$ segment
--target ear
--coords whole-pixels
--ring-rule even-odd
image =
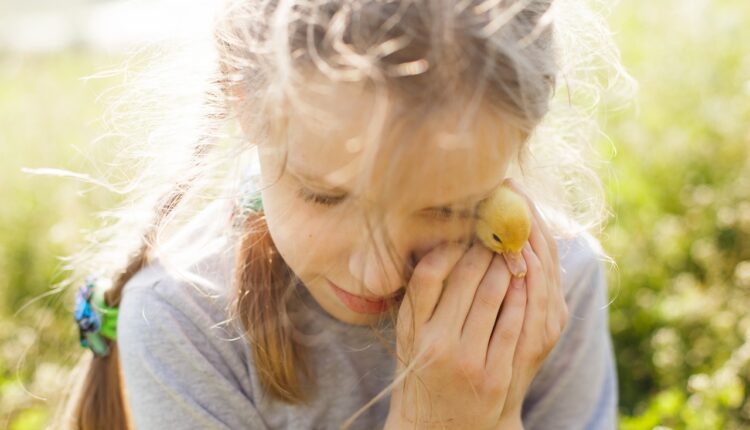
[[[246,121],[241,120],[245,114],[247,95],[247,91],[245,87],[243,74],[240,70],[228,64],[225,61],[219,60],[219,69],[220,77],[218,81],[221,93],[225,100],[228,116],[233,116],[238,119],[245,135],[249,135],[246,126]]]
[[[227,107],[229,115],[234,117],[238,120],[243,132],[247,137],[251,131],[247,128],[249,122],[244,119],[247,114],[247,95],[243,83],[240,81],[232,81],[229,79],[225,79],[222,83],[222,91],[226,98]]]
[[[259,155],[265,165],[280,169],[286,161],[287,153],[287,125],[288,118],[281,109],[277,109],[271,114],[265,113],[265,132],[259,134],[258,130],[249,130],[250,119],[244,121],[239,117],[242,129],[246,136],[256,136],[258,140],[257,150]],[[246,115],[250,109],[254,109],[252,106],[242,105]]]

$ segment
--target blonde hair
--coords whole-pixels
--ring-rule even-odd
[[[107,223],[91,235],[91,245],[69,259],[74,278],[94,267],[114,281],[105,298],[111,307],[120,304],[125,284],[139,270],[157,258],[186,281],[197,284],[208,282],[187,269],[209,249],[216,249],[217,237],[237,242],[231,317],[239,321],[248,335],[260,381],[271,396],[294,405],[310,400],[295,369],[302,368],[305,378],[312,379],[301,346],[296,344],[281,311],[294,278],[273,244],[263,214],[252,214],[240,219],[241,235],[234,235],[227,222],[242,191],[241,173],[261,144],[274,139],[273,125],[289,106],[306,110],[296,89],[315,72],[333,82],[362,82],[384,97],[392,95],[411,109],[410,122],[426,117],[434,106],[453,100],[458,93],[475,105],[484,100],[504,113],[526,138],[516,169],[510,172],[525,186],[558,237],[601,229],[608,215],[602,184],[596,171],[597,154],[592,143],[598,132],[595,115],[605,89],[632,88],[632,81],[619,65],[619,55],[603,19],[607,12],[602,3],[587,4],[577,0],[447,0],[357,1],[289,0],[269,1],[225,0],[214,21],[212,44],[197,44],[193,41],[167,53],[158,50],[154,61],[126,87],[127,92],[111,105],[128,177],[108,187],[127,196],[120,208],[104,213]],[[117,347],[110,357],[93,357],[84,381],[68,402],[68,426],[84,429],[129,429],[127,407],[121,387]],[[244,124],[247,134],[237,133],[237,119]]]

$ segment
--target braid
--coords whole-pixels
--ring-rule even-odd
[[[94,355],[78,390],[71,399],[67,409],[72,416],[67,418],[67,426],[82,430],[97,430],[105,428],[112,430],[127,430],[131,428],[127,403],[124,395],[119,358],[119,354],[116,341],[106,339],[111,352],[105,356]],[[130,257],[124,269],[114,277],[112,286],[104,294],[105,305],[112,307],[119,306],[125,286],[131,278],[149,263],[149,255],[162,223],[175,210],[203,170],[197,168],[195,173],[185,180],[178,182],[172,190],[162,198],[157,206],[155,219],[142,236],[142,240],[137,252]],[[200,140],[193,153],[194,167],[199,166],[209,148],[208,133]],[[213,118],[221,118],[222,114],[217,114]]]
[[[236,298],[231,308],[249,336],[255,365],[257,369],[261,383],[272,397],[291,404],[307,404],[311,398],[303,389],[296,369],[301,369],[308,382],[312,381],[311,372],[298,343],[294,342],[290,326],[284,323],[281,310],[285,305],[284,286],[290,286],[293,281],[293,274],[279,254],[272,240],[263,214],[250,213],[246,221],[245,229],[235,256],[236,265],[235,278]]]

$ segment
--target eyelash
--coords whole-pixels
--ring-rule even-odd
[[[305,201],[314,203],[325,206],[334,206],[338,204],[346,198],[346,196],[331,196],[323,195],[311,192],[300,187],[297,194]],[[455,215],[456,211],[449,207],[440,207],[430,212],[434,213],[436,218],[443,219],[450,219]]]
[[[328,196],[315,193],[309,191],[299,187],[298,194],[303,200],[307,202],[311,202],[327,206],[332,206],[336,205],[345,199],[346,196]]]

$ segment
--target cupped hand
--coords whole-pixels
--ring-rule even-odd
[[[560,285],[560,269],[555,242],[537,209],[520,187],[511,182],[511,186],[528,201],[533,216],[531,234],[522,252],[528,270],[524,278],[513,277],[502,255],[494,253],[478,242],[469,247],[455,243],[438,245],[419,261],[409,282],[407,296],[400,306],[396,330],[398,357],[397,375],[401,375],[392,394],[387,428],[495,429],[505,425],[521,427],[521,408],[526,394],[543,361],[557,342],[568,318],[568,311]]]
[[[560,283],[560,268],[556,243],[535,205],[529,198],[526,192],[514,181],[508,180],[509,185],[517,192],[526,198],[532,213],[532,223],[530,237],[522,252],[528,270],[524,279],[528,298],[524,316],[523,327],[515,350],[512,379],[503,410],[503,416],[520,416],[523,401],[532,381],[545,359],[557,343],[569,317],[569,312]]]
[[[521,332],[526,301],[526,294],[521,280],[512,276],[502,256],[491,251],[478,241],[467,250],[465,246],[453,243],[439,245],[422,258],[416,267],[408,286],[413,297],[407,296],[400,306],[396,330],[398,356],[406,360],[398,362],[397,374],[401,374],[406,365],[411,365],[392,393],[387,428],[497,429],[510,388],[515,344]],[[504,302],[504,311],[498,318],[498,312]]]

